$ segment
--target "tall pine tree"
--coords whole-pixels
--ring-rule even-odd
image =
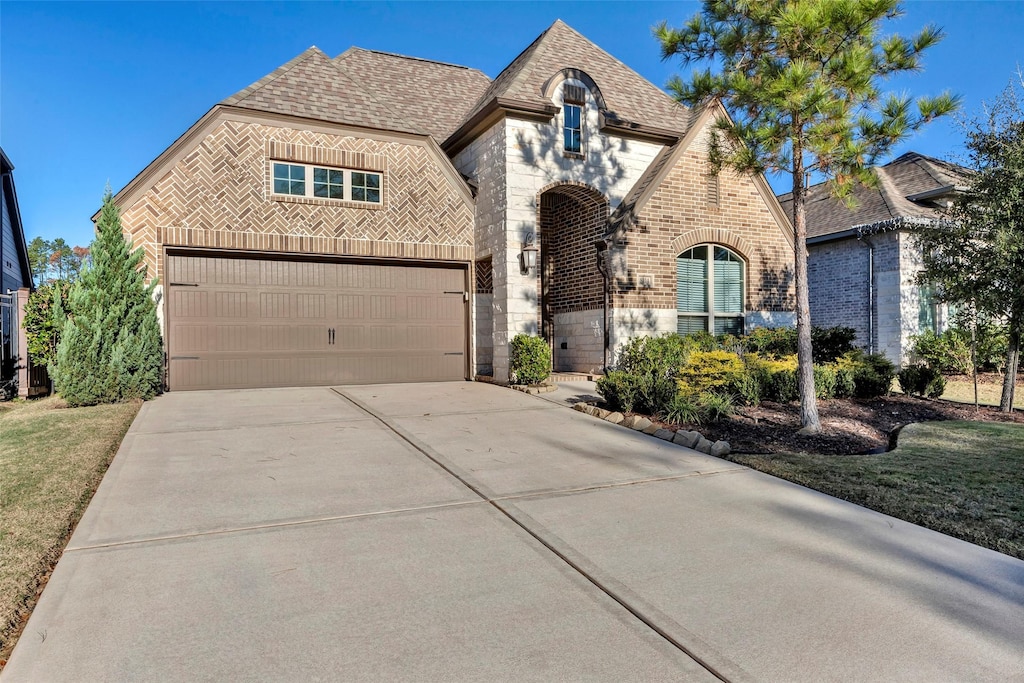
[[[132,251],[122,232],[119,212],[107,188],[97,227],[98,234],[91,247],[92,263],[84,271],[70,294],[68,316],[58,348],[53,378],[57,392],[72,406],[90,405],[152,397],[160,391],[162,375],[162,343],[152,292],[156,282],[145,285],[146,272],[141,249]]]
[[[891,75],[920,70],[922,53],[943,38],[941,30],[929,26],[911,38],[880,35],[883,24],[902,15],[898,0],[703,0],[701,11],[677,30],[662,22],[655,30],[664,58],[680,57],[684,65],[709,61],[716,69],[693,70],[688,83],[675,76],[668,86],[685,105],[700,106],[718,98],[734,119],[720,119],[708,153],[714,170],[729,167],[742,172],[778,172],[792,176],[795,280],[802,432],[821,432],[815,396],[807,268],[806,231],[807,178],[810,173],[828,179],[833,195],[849,199],[855,183],[878,183],[872,168],[876,160],[928,121],[957,109],[959,98],[946,94],[913,102],[905,95],[882,96],[882,84]]]

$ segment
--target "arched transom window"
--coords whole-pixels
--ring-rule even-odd
[[[729,249],[718,245],[706,244],[692,247],[676,258],[677,288],[677,330],[680,335],[703,330],[716,334],[742,334],[745,308],[745,264],[741,257]]]

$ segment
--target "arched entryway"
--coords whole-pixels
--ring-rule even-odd
[[[552,363],[555,371],[599,371],[604,363],[604,294],[603,279],[597,265],[595,243],[604,236],[609,210],[607,199],[596,189],[580,183],[563,183],[547,187],[540,193],[538,224],[540,252],[539,314],[542,334],[552,347]]]

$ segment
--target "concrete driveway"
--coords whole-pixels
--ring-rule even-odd
[[[4,682],[136,680],[408,680],[925,681],[1024,680],[1024,563],[1002,555],[602,421],[542,399],[476,382],[358,387],[174,393],[145,404],[65,553],[2,676]]]

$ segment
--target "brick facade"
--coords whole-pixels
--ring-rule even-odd
[[[674,313],[676,305],[676,280],[675,257],[692,246],[703,243],[716,243],[730,248],[744,260],[746,267],[745,305],[748,327],[766,323],[792,324],[790,317],[795,305],[792,245],[769,206],[769,201],[752,178],[723,170],[717,179],[709,178],[704,130],[680,157],[639,213],[634,223],[620,236],[613,248],[612,258],[615,265],[613,303],[615,310],[632,313],[616,315],[622,322],[616,336],[621,339],[633,333],[661,333],[674,331]],[[641,276],[650,280],[652,287],[641,286]],[[644,314],[653,310],[666,312]]]
[[[123,207],[122,220],[125,231],[138,247],[144,245],[149,276],[163,278],[163,246],[188,246],[314,254],[471,261],[473,254],[473,208],[441,171],[440,162],[423,142],[327,133],[257,123],[222,120],[133,204]],[[384,200],[379,207],[348,202],[299,198],[273,199],[269,196],[270,163],[273,159],[377,170],[384,174]]]

